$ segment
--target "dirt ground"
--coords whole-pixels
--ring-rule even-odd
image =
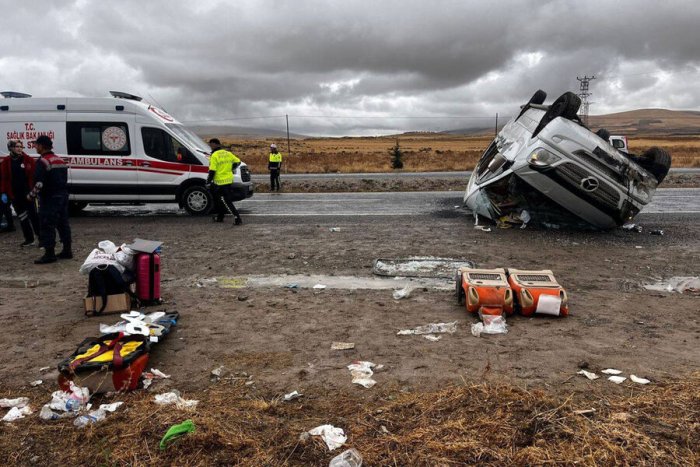
[[[182,316],[174,332],[153,350],[149,365],[173,376],[154,385],[154,393],[173,387],[189,395],[204,394],[217,384],[210,379],[210,370],[224,365],[224,380],[249,382],[237,389],[254,398],[269,399],[295,390],[331,402],[336,392],[369,403],[390,389],[399,393],[429,393],[449,386],[475,383],[506,384],[527,390],[540,389],[549,395],[596,392],[623,397],[639,390],[628,382],[618,386],[604,379],[589,381],[575,374],[582,366],[596,372],[610,367],[650,379],[657,386],[681,380],[700,367],[700,309],[697,296],[646,291],[641,285],[661,278],[698,275],[700,222],[671,216],[640,217],[646,232],[573,232],[493,229],[490,233],[474,230],[472,218],[446,209],[431,216],[412,218],[246,218],[243,226],[212,224],[209,219],[184,216],[136,217],[80,217],[71,219],[76,259],[43,266],[32,265],[40,250],[18,248],[20,233],[0,235],[0,338],[5,355],[0,360],[0,398],[30,394],[45,403],[55,386],[56,366],[86,337],[98,335],[98,324],[116,322],[117,317],[85,318],[81,308],[88,280],[77,271],[85,256],[103,239],[126,243],[137,237],[163,241],[162,290],[166,309],[176,309]],[[415,289],[407,299],[393,300],[391,290],[362,290],[262,288],[223,288],[206,279],[260,275],[314,274],[370,277],[375,258],[405,258],[411,256],[449,257],[474,261],[479,267],[550,268],[569,293],[571,316],[561,319],[510,317],[508,335],[475,338],[469,327],[478,320],[457,305],[451,291]],[[369,390],[352,384],[347,365],[358,359],[385,365],[375,376],[378,385]],[[397,331],[425,324],[457,321],[457,332],[432,343],[421,336],[397,336]],[[339,351],[329,349],[333,341],[355,342],[355,350]],[[28,383],[39,378],[46,382],[39,388],[29,388]],[[648,231],[663,228],[665,236],[650,236]]]

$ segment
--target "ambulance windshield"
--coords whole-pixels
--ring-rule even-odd
[[[208,155],[211,151],[210,147],[200,138],[193,132],[180,124],[166,123],[166,126],[182,141],[190,145],[200,152]]]

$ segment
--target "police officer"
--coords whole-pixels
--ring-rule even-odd
[[[235,216],[234,224],[239,225],[243,223],[239,213],[233,204],[232,198],[233,196],[232,187],[235,169],[240,165],[240,159],[232,153],[222,148],[220,142],[217,138],[213,138],[209,142],[212,152],[210,157],[208,178],[206,184],[212,193],[217,211],[217,215],[214,219],[215,222],[222,222],[227,211]]]
[[[268,168],[270,172],[270,191],[280,191],[280,174],[282,162],[282,154],[278,152],[277,146],[274,143],[270,145],[270,150]]]
[[[71,246],[71,232],[68,220],[67,164],[63,159],[54,154],[52,150],[53,144],[49,136],[41,135],[34,142],[40,157],[36,165],[34,178],[35,186],[26,198],[31,201],[38,196],[39,200],[40,242],[45,251],[42,257],[34,261],[35,264],[45,264],[54,262],[58,259],[69,259],[73,258]],[[55,237],[57,229],[63,246],[62,250],[57,257],[55,251]]]
[[[24,241],[20,246],[24,247],[34,245],[35,237],[39,235],[39,222],[34,201],[28,201],[27,197],[33,186],[33,180],[35,168],[35,162],[33,158],[25,153],[23,143],[18,140],[8,140],[7,146],[11,157],[4,158],[0,163],[0,175],[2,179],[2,187],[0,191],[7,196],[18,216],[24,237]]]

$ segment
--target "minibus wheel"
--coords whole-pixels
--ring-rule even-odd
[[[206,215],[211,211],[213,204],[213,199],[209,191],[204,186],[196,185],[188,188],[183,192],[182,199],[182,203],[185,209],[189,214],[197,216],[198,215]]]

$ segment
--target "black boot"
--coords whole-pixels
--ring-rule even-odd
[[[51,248],[47,247],[45,249],[44,255],[40,258],[34,261],[34,264],[45,264],[52,263],[57,261],[57,258],[55,254],[55,250],[52,246]]]
[[[242,220],[241,217],[236,217],[234,221],[234,225],[240,225],[242,224]]]
[[[58,255],[58,259],[72,259],[73,257],[72,251],[71,244],[64,244],[62,250]]]

